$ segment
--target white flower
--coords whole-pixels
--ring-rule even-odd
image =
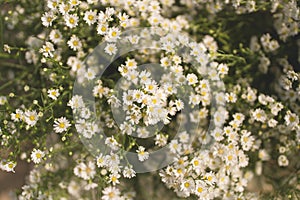
[[[91,69],[93,68],[88,68],[87,72],[85,74],[85,78],[89,79],[87,80],[92,80],[96,77],[96,73],[95,70]]]
[[[56,16],[51,12],[46,12],[46,14],[45,12],[41,18],[43,26],[47,27],[52,26],[52,22],[56,19]]]
[[[39,51],[39,52],[43,54],[44,57],[53,57],[53,53],[52,52],[54,51],[54,47],[52,43],[50,42],[46,42]]]
[[[138,153],[138,159],[142,162],[148,159],[149,157],[149,153],[147,152],[145,152],[145,148],[143,146],[139,146],[138,148],[139,149],[135,151]]]
[[[9,45],[5,44],[3,46],[3,50],[8,53],[10,54],[11,52],[11,47]]]
[[[225,97],[227,102],[234,103],[238,100],[237,99],[236,94],[231,92],[232,93],[226,93],[226,97]]]
[[[57,100],[57,98],[60,94],[58,89],[50,89],[46,92],[48,92],[48,96],[52,99],[55,100]]]
[[[31,111],[27,110],[24,115],[25,115],[25,122],[30,126],[34,126],[37,122],[39,117],[38,116],[37,112],[35,110]]]
[[[186,80],[187,78],[188,84],[188,85],[192,85],[197,83],[198,81],[198,79],[196,75],[192,73],[193,74],[188,74]]]
[[[7,162],[5,161],[1,161],[0,164],[0,169],[5,171],[7,172],[11,172],[15,173],[15,172],[14,168],[16,167],[16,163],[11,161]]]
[[[102,155],[104,154],[100,154],[96,157],[96,161],[97,167],[100,167],[98,168],[106,166],[106,161],[104,156]]]
[[[289,161],[285,155],[280,155],[278,158],[278,165],[281,166],[285,167],[289,165]]]
[[[123,171],[123,176],[126,178],[132,178],[136,176],[136,172],[133,170],[131,166],[129,167],[126,166]]]
[[[253,117],[256,121],[259,121],[264,123],[266,119],[267,115],[266,117],[265,111],[259,108],[255,110],[251,113]]]
[[[3,104],[7,103],[7,99],[6,96],[0,96],[0,105],[5,105]]]
[[[119,40],[120,36],[120,32],[121,33],[119,29],[115,27],[112,27],[111,29],[110,27],[106,36],[107,41],[110,42],[116,42],[118,38]]]
[[[67,130],[71,125],[69,121],[70,120],[68,120],[64,117],[60,117],[62,118],[55,119],[53,127],[54,127],[54,131],[57,133],[61,133]]]
[[[115,44],[113,43],[108,43],[105,48],[106,49],[104,49],[107,54],[112,55],[116,54],[117,52],[117,48]]]
[[[97,11],[93,11],[89,10],[90,11],[86,11],[83,19],[89,26],[93,24],[97,21]]]
[[[116,173],[111,173],[113,174],[110,174],[108,182],[113,184],[115,187],[115,185],[120,183],[119,178],[121,177],[120,174]]]
[[[292,127],[293,127],[299,124],[299,118],[296,114],[289,111],[288,111],[285,116],[284,118],[287,126]]]
[[[251,132],[250,132],[243,130],[242,133],[241,141],[242,147],[244,151],[249,151],[251,149],[254,142],[254,138],[255,137],[251,136]]]
[[[115,188],[117,187],[107,186],[109,187],[104,188],[102,192],[103,194],[104,195],[100,198],[103,200],[120,200],[120,193],[119,189]]]
[[[22,110],[18,109],[17,108],[15,113],[11,113],[11,119],[15,122],[17,122],[23,120],[24,116],[24,112]]]
[[[212,135],[216,141],[220,141],[224,139],[223,134],[224,136],[224,134],[223,130],[217,127],[217,128],[212,131]]]
[[[70,48],[75,51],[80,50],[82,48],[82,44],[80,40],[76,35],[72,35],[70,39],[67,43]]]
[[[79,19],[77,15],[75,14],[67,14],[67,16],[66,14],[64,18],[65,20],[66,26],[70,27],[68,28],[73,28],[77,26],[78,25],[78,21]]]
[[[105,35],[107,33],[108,29],[108,24],[106,23],[99,23],[97,26],[97,33],[101,35]]]
[[[220,64],[219,65],[217,69],[218,69],[218,73],[224,75],[228,74],[228,72],[229,70],[227,65],[222,63]]]
[[[57,44],[61,42],[62,40],[62,35],[60,31],[55,29],[51,31],[49,35],[50,40],[55,44]]]
[[[193,179],[189,178],[191,179],[186,180],[182,182],[181,181],[181,185],[180,189],[184,192],[189,196],[191,192],[195,189],[195,181],[194,183]]]
[[[74,95],[70,101],[69,101],[67,105],[71,107],[72,109],[76,109],[81,108],[85,106],[83,101],[82,96],[76,95],[75,96]]]
[[[31,157],[32,161],[36,164],[40,163],[45,155],[46,154],[42,151],[38,149],[34,149],[31,154]]]

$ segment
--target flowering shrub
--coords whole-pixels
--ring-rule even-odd
[[[5,171],[14,173],[19,161],[24,160],[33,165],[25,186],[15,194],[18,199],[99,199],[106,200],[125,199],[264,199],[268,198],[295,199],[300,198],[300,126],[299,122],[300,108],[300,94],[299,75],[300,50],[299,29],[300,11],[298,2],[283,0],[262,1],[258,0],[194,0],[161,0],[157,1],[143,0],[81,0],[48,0],[44,1],[32,0],[11,1],[7,0],[1,3],[0,38],[1,47],[0,98],[0,133],[1,137],[0,168]]]

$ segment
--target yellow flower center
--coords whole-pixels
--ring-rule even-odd
[[[28,118],[32,121],[34,121],[35,120],[35,116],[32,115]]]
[[[40,153],[36,153],[36,158],[40,159],[42,155]]]
[[[202,187],[198,187],[197,191],[200,193],[204,190],[203,189]]]
[[[94,16],[93,15],[89,15],[88,18],[89,20],[93,20],[94,18]]]
[[[190,186],[190,183],[187,182],[183,185],[187,188]]]
[[[64,123],[60,123],[59,126],[61,128],[65,128],[65,124]]]

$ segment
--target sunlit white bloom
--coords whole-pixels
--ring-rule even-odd
[[[31,154],[31,157],[32,161],[36,164],[40,163],[45,155],[46,154],[42,151],[38,149],[34,149]]]
[[[121,199],[120,194],[121,196],[119,189],[115,188],[117,187],[107,186],[109,187],[104,188],[102,191],[103,194],[101,198],[103,200],[119,200]]]
[[[104,156],[102,155],[104,154],[99,154],[96,158],[96,163],[99,168],[102,167],[106,166],[106,161]]]
[[[105,35],[107,33],[108,29],[108,24],[103,22],[104,23],[99,23],[97,26],[97,33],[101,35]]]
[[[299,124],[299,118],[296,114],[289,111],[288,111],[284,118],[287,126],[292,127],[293,127]]]
[[[88,80],[92,80],[96,77],[96,73],[94,69],[90,68],[89,67],[85,75],[85,76]]]
[[[218,69],[218,73],[224,75],[228,74],[229,69],[227,65],[222,63],[220,64],[219,65],[217,69]]]
[[[77,95],[73,96],[71,100],[70,99],[67,105],[71,107],[72,109],[76,109],[84,107],[84,103],[82,97],[83,96],[81,96]]]
[[[16,163],[11,161],[0,161],[0,169],[7,172],[11,172],[15,173],[15,172],[14,168],[16,167]]]
[[[149,157],[149,153],[144,150],[146,149],[142,146],[139,146],[137,151],[136,149],[137,154],[138,152],[138,157],[139,161],[143,162],[144,161],[148,159]]]
[[[49,97],[54,100],[57,100],[57,97],[60,95],[59,90],[60,89],[49,89],[47,92]]]
[[[90,25],[94,24],[97,20],[97,11],[94,11],[90,10],[85,12],[83,20],[90,26]]]
[[[111,173],[113,174],[110,174],[108,182],[115,186],[115,185],[120,183],[119,178],[121,177],[120,174],[116,173]]]
[[[68,28],[73,28],[77,26],[78,24],[79,17],[75,14],[67,14],[67,16],[66,14],[64,18],[65,20],[66,26],[70,27]]]
[[[242,131],[241,144],[244,151],[249,151],[251,149],[254,142],[254,138],[255,137],[251,136],[251,132],[249,132],[245,130]]]
[[[56,17],[53,12],[46,12],[46,14],[45,12],[41,18],[43,26],[47,27],[52,26],[52,22],[56,19]]]
[[[266,117],[265,111],[259,108],[255,110],[251,113],[253,117],[256,121],[265,122],[267,115]]]
[[[109,146],[112,150],[118,150],[120,146],[120,145],[117,141],[112,135],[111,137],[107,137],[105,141],[105,144]]]
[[[194,74],[188,74],[187,77],[188,85],[192,85],[197,83],[198,81],[198,77]]]
[[[50,42],[46,42],[39,51],[39,52],[43,54],[44,57],[51,57],[55,56],[53,54],[54,49],[54,45]]]
[[[67,130],[71,125],[69,121],[69,119],[68,121],[65,117],[61,117],[57,119],[55,119],[53,127],[54,127],[54,131],[57,133],[61,133]]]
[[[24,112],[22,110],[18,109],[16,109],[15,113],[11,113],[11,118],[14,122],[18,122],[24,119]]]
[[[110,42],[116,42],[118,38],[119,40],[120,36],[121,33],[119,29],[115,27],[112,27],[111,29],[110,27],[106,36],[107,41]]]
[[[126,178],[132,178],[136,176],[136,172],[133,170],[131,166],[129,167],[126,166],[123,171],[123,176]]]
[[[107,54],[112,55],[116,54],[117,52],[117,48],[115,44],[113,43],[108,43],[105,48],[106,49],[104,49]]]
[[[36,111],[35,110],[31,111],[27,110],[27,112],[26,110],[24,114],[25,116],[25,122],[30,126],[34,126],[37,122],[39,118],[39,117]]]
[[[82,48],[82,44],[80,40],[76,35],[72,35],[70,39],[67,43],[70,48],[75,51],[80,50]]]
[[[50,40],[55,44],[57,44],[61,42],[62,40],[62,35],[60,31],[56,29],[55,29],[51,31],[49,35]]]
[[[227,102],[234,103],[238,100],[237,99],[236,94],[231,92],[232,93],[226,93],[226,96],[225,97]]]

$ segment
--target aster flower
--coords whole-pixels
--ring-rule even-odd
[[[57,119],[55,119],[53,127],[54,127],[54,131],[57,133],[61,133],[65,131],[67,131],[67,130],[71,125],[69,121],[69,119],[68,121],[65,117],[61,117]]]
[[[31,154],[31,158],[34,163],[36,164],[40,163],[45,155],[45,152],[42,151],[38,149],[34,149]]]

